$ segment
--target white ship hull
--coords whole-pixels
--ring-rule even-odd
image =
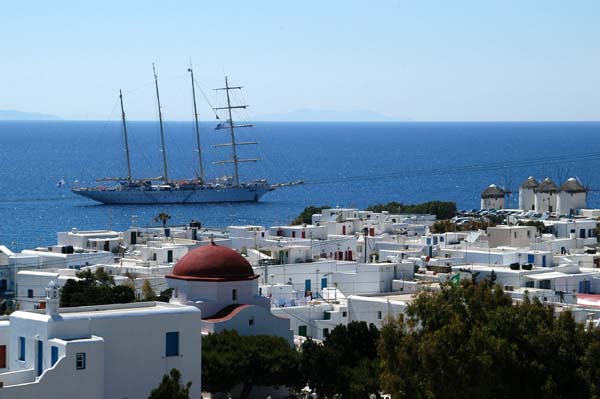
[[[104,204],[186,204],[209,203],[238,202],[256,202],[264,195],[275,188],[268,186],[262,187],[230,187],[214,188],[180,189],[175,188],[168,190],[118,189],[110,188],[111,189],[92,188],[77,188],[71,189],[73,193],[83,196]]]

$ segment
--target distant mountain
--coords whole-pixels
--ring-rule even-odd
[[[61,118],[57,116],[53,115],[40,113],[30,112],[25,112],[13,110],[0,110],[0,120],[8,121],[27,120],[61,120]]]
[[[406,121],[409,119],[396,118],[390,117],[370,110],[348,111],[320,110],[318,109],[301,109],[286,113],[259,115],[254,119],[261,121],[271,121],[326,122],[373,122],[396,121]]]

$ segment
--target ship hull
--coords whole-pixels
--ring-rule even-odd
[[[243,202],[257,202],[264,195],[274,189],[270,187],[258,187],[254,188],[240,187],[227,187],[225,188],[220,188],[184,190],[177,189],[167,190],[142,190],[94,189],[78,188],[70,190],[74,193],[104,204],[187,204],[210,203]]]

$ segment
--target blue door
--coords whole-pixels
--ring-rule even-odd
[[[546,255],[543,255],[542,258],[542,267],[546,267]]]
[[[54,346],[52,346],[51,349],[51,366],[54,366],[58,360],[58,347]]]
[[[528,254],[528,263],[532,263],[531,264],[535,263],[535,256],[532,254]]]
[[[43,369],[43,342],[41,341],[37,341],[37,376],[41,376]]]
[[[321,289],[323,289],[327,288],[327,278],[322,278],[321,281]]]
[[[305,282],[305,291],[311,291],[311,281],[310,279],[306,279]]]
[[[590,281],[580,281],[579,284],[579,293],[583,293],[587,294],[591,292],[591,286]]]

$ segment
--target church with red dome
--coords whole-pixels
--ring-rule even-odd
[[[294,340],[289,320],[271,314],[269,299],[260,295],[258,291],[258,276],[254,272],[249,262],[240,254],[229,248],[211,243],[190,251],[177,262],[171,273],[166,276],[169,287],[173,289],[171,302],[194,306],[201,310],[202,324],[202,334],[227,330],[235,330],[242,335],[253,335],[264,334],[282,336],[291,344]]]

